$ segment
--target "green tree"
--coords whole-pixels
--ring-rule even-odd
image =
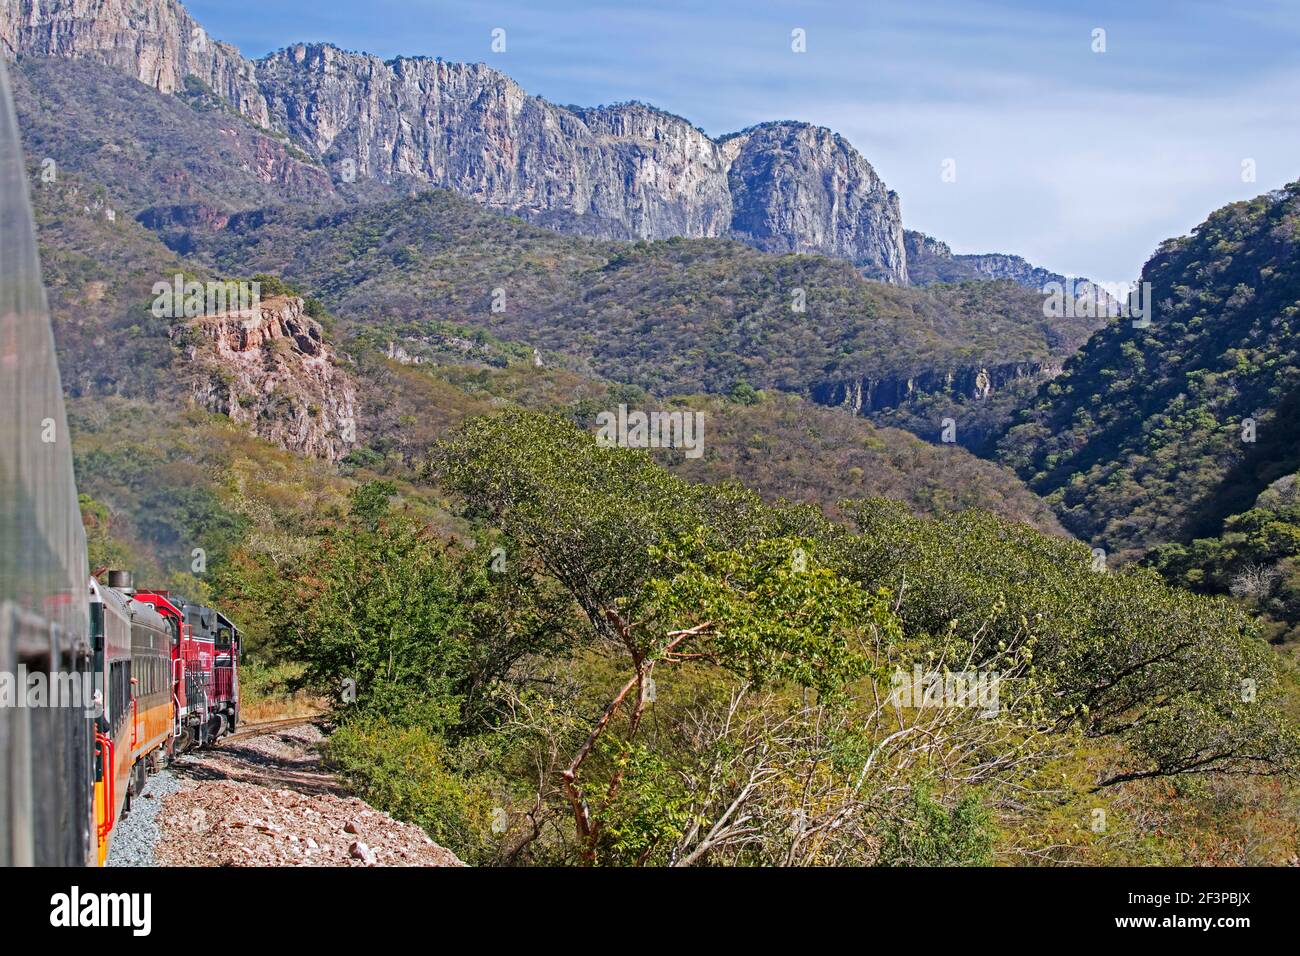
[[[562,585],[585,614],[595,636],[606,639],[625,654],[631,673],[597,718],[562,775],[584,860],[596,862],[628,768],[648,766],[627,756],[597,781],[587,782],[582,771],[618,713],[627,713],[626,741],[634,742],[640,730],[656,666],[706,661],[755,684],[781,680],[832,695],[871,668],[867,648],[898,633],[886,603],[814,562],[811,541],[767,535],[777,525],[753,521],[763,510],[737,489],[701,490],[672,477],[642,453],[604,447],[560,418],[516,412],[474,421],[439,450],[437,473],[524,549],[525,560],[536,562]]]
[[[388,506],[391,484],[377,482],[361,486],[353,495],[353,512],[346,522],[322,535],[309,571],[295,580],[291,609],[278,624],[278,641],[289,654],[306,665],[304,676],[309,683],[331,694],[344,711],[361,711],[442,732],[460,723],[470,626],[459,592],[456,563],[449,554],[449,547],[409,513]]]

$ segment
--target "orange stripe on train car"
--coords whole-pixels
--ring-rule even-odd
[[[137,760],[157,749],[165,743],[173,728],[173,709],[170,697],[148,707],[141,707],[138,711],[138,737],[136,745],[132,752],[132,761]]]

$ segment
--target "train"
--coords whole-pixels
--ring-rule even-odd
[[[91,577],[89,599],[96,718],[94,780],[95,853],[93,863],[105,864],[116,826],[143,791],[149,774],[171,758],[187,751],[208,747],[235,730],[239,722],[239,663],[242,656],[242,635],[232,621],[216,609],[190,602],[163,590],[135,589],[130,572],[112,571]]]
[[[0,57],[0,866],[73,866],[105,864],[119,824],[156,766],[186,750],[211,746],[238,726],[242,634],[223,612],[160,589],[136,588],[128,571],[90,568],[59,366],[43,282],[28,189],[28,175],[5,63]]]
[[[10,865],[106,865],[117,827],[143,792],[150,774],[183,753],[213,746],[240,724],[240,668],[244,637],[229,616],[161,589],[136,589],[128,571],[91,574],[86,592],[88,615],[82,636],[67,632],[47,619],[6,603],[0,611],[0,673],[10,680],[0,691],[0,863]]]

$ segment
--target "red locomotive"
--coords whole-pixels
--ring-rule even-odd
[[[241,636],[239,630],[227,617],[217,610],[185,601],[160,590],[142,590],[134,594],[135,600],[152,605],[169,623],[176,635],[172,657],[174,726],[173,751],[178,752],[208,745],[235,729],[239,716],[238,662],[241,654]]]

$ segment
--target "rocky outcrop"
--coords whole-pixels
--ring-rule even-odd
[[[852,260],[876,278],[894,281],[906,276],[906,256],[897,194],[889,190],[862,156],[836,133],[802,123],[767,123],[722,140],[733,208],[730,235],[768,252],[822,253]]]
[[[385,354],[390,359],[404,365],[416,365],[423,364],[424,360],[423,356],[417,355],[413,355],[407,351],[405,347],[395,342],[391,341],[387,345]]]
[[[357,388],[348,375],[334,364],[334,356],[317,322],[305,314],[302,298],[278,297],[264,301],[252,309],[193,319],[176,330],[195,369],[191,392],[194,403],[249,427],[250,432],[292,451],[332,460],[341,460],[356,443]]]
[[[900,407],[927,395],[943,394],[951,397],[982,401],[1014,384],[1029,380],[1040,381],[1060,375],[1062,368],[1058,363],[1013,363],[1000,365],[976,365],[944,370],[929,370],[910,376],[865,377],[833,380],[815,386],[810,390],[813,400],[823,405],[844,407],[859,415],[867,415]]]
[[[254,63],[243,59],[233,47],[213,41],[175,0],[0,0],[0,43],[8,54],[94,59],[111,64],[165,93],[215,91],[252,122],[284,134],[310,157],[327,163],[338,182],[367,179],[395,185],[428,184],[455,190],[485,205],[567,232],[612,239],[730,236],[769,251],[816,253],[849,259],[871,277],[904,285],[908,280],[898,200],[851,145],[828,130],[792,122],[768,124],[716,141],[681,118],[639,103],[589,109],[563,108],[528,94],[507,76],[481,64],[455,64],[424,58],[382,59],[321,44],[297,44]]]

